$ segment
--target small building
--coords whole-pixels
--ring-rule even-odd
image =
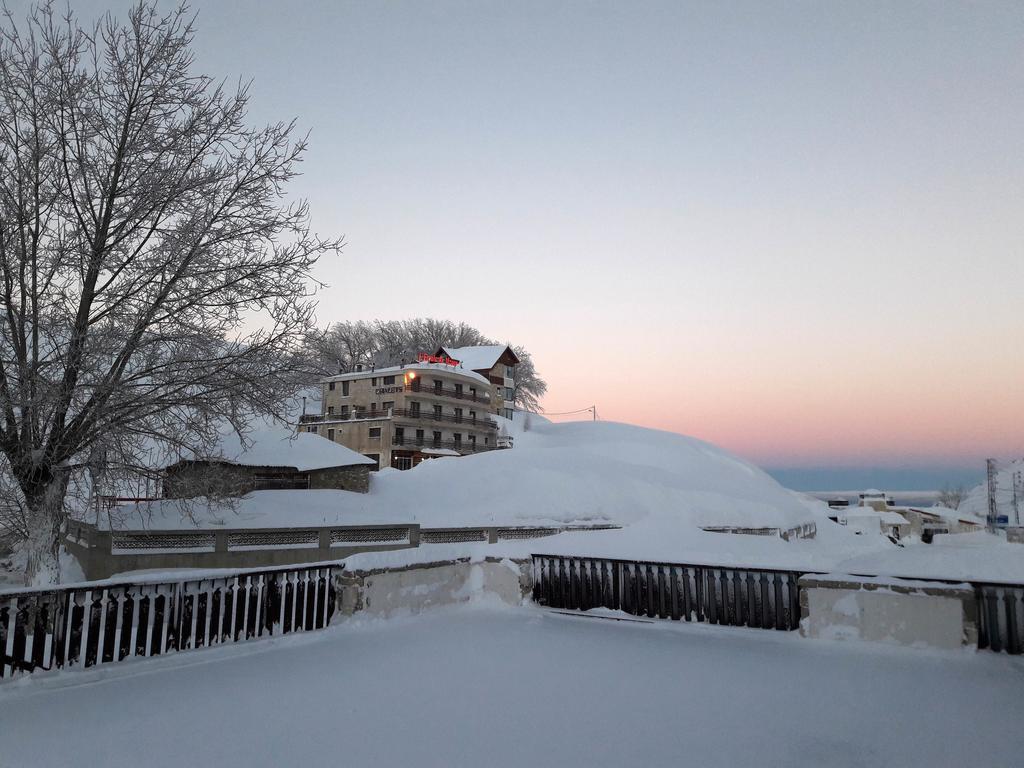
[[[900,507],[899,512],[910,521],[912,534],[920,536],[927,544],[937,534],[954,534],[967,533],[983,530],[984,526],[980,521],[970,519],[954,514],[943,514],[935,510]]]
[[[869,507],[879,512],[883,512],[893,505],[893,500],[887,496],[885,492],[875,489],[869,489],[859,493],[859,507]]]
[[[163,478],[163,498],[191,498],[201,496],[240,497],[254,491],[294,489],[332,489],[366,493],[369,488],[369,472],[375,463],[363,455],[313,434],[305,433],[294,434],[287,430],[259,430],[251,436],[249,447],[226,451],[223,444],[208,457],[183,459],[165,468]]]
[[[880,511],[870,506],[857,506],[844,511],[838,511],[835,517],[829,517],[842,525],[846,525],[859,534],[875,534],[880,533],[898,540],[903,539],[911,534],[911,524],[907,519],[897,512],[889,510]]]

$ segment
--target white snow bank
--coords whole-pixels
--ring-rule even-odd
[[[594,522],[644,526],[643,536],[679,542],[701,534],[704,526],[793,527],[816,519],[809,507],[759,469],[707,443],[681,435],[608,422],[545,423],[539,418],[528,431],[513,428],[516,448],[469,456],[428,460],[407,472],[380,472],[372,476],[369,494],[354,494],[341,491],[258,491],[240,500],[237,517],[219,510],[193,511],[200,524],[263,526],[417,522],[426,527],[503,525],[555,525]],[[123,527],[177,528],[182,520],[175,504],[166,514],[158,503],[129,516]],[[285,461],[284,446],[310,446],[310,440],[274,446],[283,452],[248,452],[245,459],[304,466],[326,465],[319,452],[304,458],[298,449]]]
[[[670,622],[650,624],[556,615],[533,610],[465,607],[404,619],[342,622],[336,629],[95,668],[0,687],[3,762],[12,766],[102,765],[107,768],[168,767],[188,764],[243,768],[343,765],[518,768],[526,766],[668,766],[681,764],[713,768],[760,765],[825,768],[1019,765],[1024,735],[1006,717],[1020,708],[1020,674],[1014,659],[994,654],[945,653],[818,642],[785,633]]]

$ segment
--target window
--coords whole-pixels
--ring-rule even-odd
[[[454,384],[456,397],[461,397],[463,393],[463,385],[459,383]]]
[[[396,427],[394,431],[394,443],[400,445],[404,443],[404,428],[400,427]]]
[[[469,434],[468,437],[471,447],[475,448],[476,444],[477,436],[474,434]]]
[[[335,434],[335,430],[331,428],[330,427],[327,431],[327,439],[333,441],[334,439]]]
[[[370,405],[370,410],[371,414],[375,414],[375,413],[377,409],[377,403],[373,402]]]
[[[383,402],[382,407],[384,411],[389,412],[394,408],[394,401],[386,401],[388,402]]]
[[[331,381],[333,382],[329,382],[328,387],[329,391],[334,391],[335,389],[335,382]]]
[[[489,438],[485,436],[484,443],[486,445],[490,444],[489,443]]]
[[[314,434],[318,434],[318,427],[314,425],[315,426],[309,426],[308,431]]]
[[[416,429],[416,441],[417,445],[422,445],[424,441],[424,429]]]
[[[350,382],[346,380],[342,382],[342,396],[349,396]]]
[[[368,453],[364,455],[376,463],[370,467],[370,471],[376,471],[380,469],[380,453]]]
[[[505,401],[514,401],[514,390],[510,387],[505,387]]]
[[[395,456],[392,461],[392,466],[400,470],[407,470],[412,468],[412,459],[408,456]]]
[[[442,406],[434,404],[433,409],[433,415],[436,420],[441,420],[442,416]]]
[[[391,385],[395,384],[395,375],[390,375],[392,376],[387,376],[383,377],[383,385]]]
[[[442,393],[443,382],[441,380],[433,379],[435,393]]]
[[[376,387],[377,385],[378,378],[376,377],[372,377],[371,382],[371,386],[372,386]]]
[[[433,443],[434,447],[440,447],[442,439],[442,435],[441,431],[433,431]]]
[[[333,415],[334,413],[334,406],[328,406],[327,411],[328,415]]]
[[[420,415],[420,411],[421,403],[413,401],[409,403],[410,407],[410,416],[417,419]]]
[[[505,375],[510,378],[514,377],[515,373],[514,366],[508,365],[506,367],[506,371]]]
[[[504,417],[508,419],[512,419],[513,417],[513,409],[509,408],[505,408],[503,412]]]
[[[472,422],[476,423],[476,412],[471,410],[469,413],[469,416]]]
[[[472,387],[471,387],[469,391],[470,393],[470,397],[474,400],[478,399],[477,398],[477,392],[476,388]]]
[[[368,431],[368,435],[369,439],[380,439],[381,435],[381,430],[378,426],[377,428],[370,428]]]
[[[457,422],[461,422],[463,415],[463,408],[454,408],[455,417]]]
[[[342,419],[349,419],[349,405],[341,405],[341,411],[340,415]]]
[[[462,438],[462,433],[454,433],[453,436],[454,446],[457,450],[461,448]]]

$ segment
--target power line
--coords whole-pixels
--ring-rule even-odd
[[[537,415],[546,417],[549,416],[573,415],[586,412],[592,413],[595,421],[598,419],[596,405],[592,405],[581,409],[565,412],[550,412],[546,411],[542,413],[538,412],[533,412]]]

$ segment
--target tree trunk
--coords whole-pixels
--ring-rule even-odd
[[[25,577],[25,586],[33,586],[60,583],[60,554],[61,537],[66,515],[65,496],[69,479],[67,472],[56,472],[39,493],[27,498],[28,507],[29,537],[26,542],[27,558]]]

